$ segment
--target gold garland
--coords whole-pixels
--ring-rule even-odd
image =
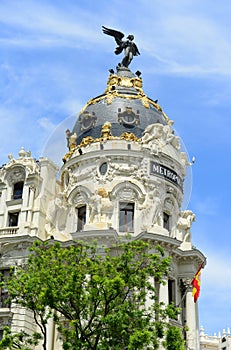
[[[126,77],[120,77],[115,74],[110,74],[107,84],[107,87],[104,94],[98,97],[90,99],[86,104],[81,110],[79,114],[81,115],[84,111],[89,105],[93,105],[99,102],[104,99],[106,99],[107,104],[111,104],[114,98],[118,97],[128,99],[130,100],[135,99],[140,99],[142,103],[145,108],[149,108],[151,103],[158,111],[162,112],[162,109],[160,105],[150,99],[144,92],[142,88],[143,83],[141,78],[135,77],[130,78]],[[138,92],[133,94],[120,93],[116,90],[116,86],[125,87],[129,87],[134,88]],[[169,119],[164,112],[163,115],[168,122]]]
[[[107,122],[102,126],[101,137],[99,138],[94,139],[93,137],[89,136],[86,137],[82,139],[80,144],[74,147],[68,152],[64,155],[63,160],[65,162],[70,159],[75,152],[77,150],[93,143],[100,142],[100,143],[105,142],[108,140],[123,140],[137,142],[141,142],[141,139],[137,138],[134,134],[130,132],[126,132],[122,133],[119,137],[113,136],[111,134],[111,122]]]

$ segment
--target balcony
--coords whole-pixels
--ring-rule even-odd
[[[14,235],[18,233],[18,231],[19,227],[17,226],[14,226],[10,227],[0,228],[0,236],[10,235]]]

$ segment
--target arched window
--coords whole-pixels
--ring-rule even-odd
[[[86,205],[82,206],[78,208],[77,209],[77,219],[78,217],[77,226],[77,230],[78,232],[83,230],[84,228],[84,226],[86,222]]]
[[[22,198],[23,190],[24,182],[22,181],[15,183],[13,189],[13,199],[20,199]]]
[[[170,231],[170,215],[168,213],[164,212],[163,213],[163,226],[166,230]]]

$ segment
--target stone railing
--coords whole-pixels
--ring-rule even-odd
[[[205,335],[201,335],[200,338],[201,341],[215,342],[217,343],[220,339],[220,337],[216,335],[211,335],[203,334]]]
[[[18,230],[19,228],[15,226],[16,227],[10,227],[0,228],[0,236],[3,235],[14,235],[18,233]]]

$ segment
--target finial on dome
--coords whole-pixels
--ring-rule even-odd
[[[25,151],[24,147],[21,147],[21,148],[18,154],[20,158],[24,158],[26,156],[27,152]]]

